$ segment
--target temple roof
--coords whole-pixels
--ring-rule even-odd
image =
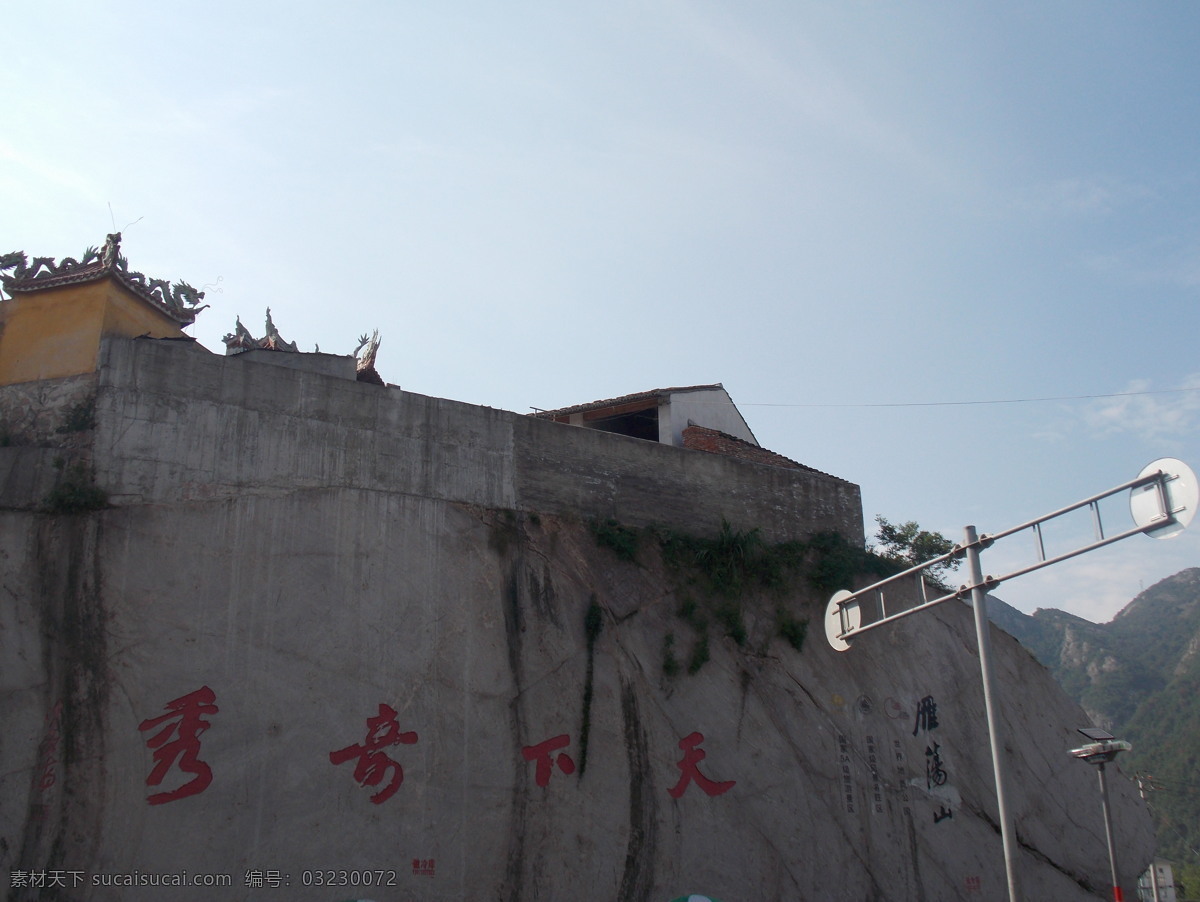
[[[14,295],[97,281],[107,277],[113,278],[131,293],[150,304],[181,325],[189,325],[207,305],[199,305],[205,294],[182,281],[171,284],[164,280],[150,278],[129,269],[127,260],[119,251],[121,233],[108,234],[103,249],[88,248],[80,260],[68,257],[59,262],[51,257],[34,257],[31,263],[25,254],[20,251],[0,256],[0,283],[7,292]],[[12,275],[3,275],[4,271],[12,269]]]

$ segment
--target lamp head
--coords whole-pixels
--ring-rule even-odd
[[[1088,763],[1098,765],[1112,761],[1120,752],[1130,750],[1132,745],[1126,741],[1111,739],[1112,738],[1094,742],[1069,751],[1071,755]]]

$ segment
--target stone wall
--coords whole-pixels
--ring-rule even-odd
[[[72,413],[92,407],[97,389],[98,379],[95,373],[52,379],[18,383],[0,386],[0,447],[27,446],[59,446],[69,433],[81,431],[71,421]]]
[[[816,472],[786,471],[414,393],[255,363],[248,355],[219,356],[182,342],[110,341],[102,356],[96,479],[118,504],[232,496],[243,493],[332,486],[396,492],[490,507],[616,519],[634,525],[660,524],[701,534],[717,532],[723,518],[740,529],[760,528],[764,535],[780,540],[832,529],[860,542],[863,532],[859,488],[852,483]]]
[[[1004,898],[1004,871],[970,610],[956,602],[860,638],[842,655],[820,639],[824,598],[797,573],[784,588],[727,599],[670,565],[648,538],[629,562],[599,544],[584,520],[609,514],[625,522],[758,524],[780,538],[838,524],[859,529],[856,488],[837,479],[750,464],[314,374],[220,358],[183,343],[110,344],[103,355],[91,449],[97,481],[114,495],[112,507],[72,515],[19,511],[26,488],[9,480],[0,519],[0,800],[0,864],[8,899],[124,900],[571,899],[665,900],[697,891],[724,899],[884,900]],[[1066,755],[1085,716],[1013,639],[993,634],[1002,733],[1018,837],[1022,898],[1078,902],[1106,898],[1107,863],[1093,771]],[[1149,858],[1154,836],[1136,789],[1113,771],[1112,794],[1128,884]],[[813,624],[800,649],[778,635],[781,615]],[[667,667],[668,652],[688,661],[703,642],[710,659],[692,673]],[[736,603],[746,634],[735,640],[714,613]]]
[[[127,506],[78,517],[0,514],[5,599],[0,626],[6,729],[0,737],[0,870],[76,871],[88,877],[133,874],[229,874],[228,889],[92,886],[58,896],[75,900],[347,899],[613,899],[657,902],[698,891],[723,899],[995,899],[1004,897],[1004,873],[970,611],[956,603],[859,639],[851,652],[836,654],[820,638],[821,599],[803,587],[742,599],[748,634],[742,646],[710,624],[710,660],[694,674],[664,672],[666,637],[684,660],[701,635],[677,613],[696,588],[682,585],[648,546],[635,564],[619,561],[576,520],[514,515],[410,495],[334,488]],[[1065,754],[1084,715],[1015,641],[998,632],[993,647],[1024,898],[1077,902],[1105,898],[1106,860],[1094,773]],[[1151,823],[1133,785],[1113,772],[1114,811],[1130,880],[1150,855]],[[169,733],[162,758],[149,742],[203,692],[211,702],[197,714],[206,729]],[[776,636],[779,603],[814,623],[800,652]],[[381,872],[387,887],[315,886],[327,871]],[[288,886],[255,888],[254,876],[273,872]],[[599,635],[588,643],[588,612],[599,611]],[[55,898],[30,889],[8,899]]]

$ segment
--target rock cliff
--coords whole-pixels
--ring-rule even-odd
[[[144,390],[145,374],[125,359],[102,373],[90,461],[112,504],[80,513],[0,512],[0,671],[7,715],[0,741],[0,850],[11,898],[116,899],[669,899],[695,891],[726,900],[933,900],[1005,898],[1004,873],[971,612],[957,601],[863,637],[839,655],[819,635],[780,637],[780,615],[820,624],[826,598],[798,576],[738,598],[739,631],[645,531],[624,560],[580,517],[510,489],[511,506],[389,487],[378,457],[353,465],[374,475],[355,481],[344,446],[296,446],[302,431],[258,436],[253,454],[274,462],[270,481],[229,479],[256,464],[191,424],[187,391]],[[1067,756],[1087,718],[1017,641],[997,630],[993,640],[1024,899],[1106,899],[1108,869],[1094,772]],[[409,436],[394,458],[421,486],[470,481],[449,464],[483,454],[479,439],[445,410],[410,400],[397,432]],[[1127,888],[1152,853],[1150,818],[1125,779],[1111,787]],[[212,401],[193,418],[225,436],[236,416]],[[694,532],[715,534],[720,497],[697,500]],[[336,476],[285,479],[284,458]],[[462,444],[458,457],[421,458],[449,435]],[[664,468],[701,451],[654,450]],[[637,440],[598,435],[611,460],[626,444]],[[739,486],[752,484],[757,465],[737,462]],[[687,493],[670,497],[672,517],[687,515]],[[776,530],[791,516],[764,504]],[[578,429],[569,437],[581,462],[585,437]],[[235,392],[212,376],[211,397]],[[123,388],[103,380],[132,372]],[[497,459],[494,481],[513,463]]]

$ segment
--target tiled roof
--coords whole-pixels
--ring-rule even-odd
[[[26,278],[4,277],[5,289],[11,292],[26,292],[59,287],[66,285],[84,283],[95,280],[109,273],[110,267],[101,261],[97,260],[89,264],[81,265],[59,273],[43,273],[36,277]]]
[[[551,410],[537,410],[528,416],[552,419],[564,416],[612,407],[625,406],[644,401],[658,401],[672,394],[702,391],[723,390],[723,384],[717,384],[655,389],[614,398],[594,401],[579,405]]]
[[[20,279],[10,278],[5,280],[4,289],[13,294],[25,293],[96,281],[110,275],[128,291],[182,325],[189,325],[196,317],[191,312],[175,310],[166,305],[145,286],[136,282],[120,268],[97,261],[63,272],[34,278]]]
[[[172,285],[164,280],[150,279],[138,272],[129,271],[127,260],[119,253],[120,233],[109,236],[103,249],[89,248],[80,262],[68,257],[59,262],[49,257],[34,258],[32,267],[26,267],[26,255],[22,252],[6,255],[4,269],[17,267],[12,275],[0,274],[0,284],[9,294],[27,293],[92,282],[110,276],[131,293],[183,326],[191,324],[203,306],[195,306],[205,296],[181,282]],[[185,288],[188,293],[184,300],[180,300],[180,290]]]
[[[734,436],[711,428],[695,425],[690,425],[683,430],[683,447],[688,449],[706,451],[760,464],[802,470],[826,476],[831,475],[800,463]]]

